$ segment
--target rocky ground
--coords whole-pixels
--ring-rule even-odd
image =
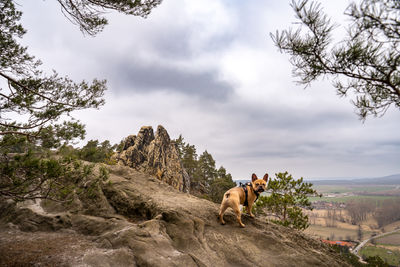
[[[0,207],[0,266],[347,266],[335,252],[317,240],[310,238],[302,233],[243,215],[244,228],[239,227],[232,212],[227,212],[225,216],[227,226],[220,225],[217,220],[219,205],[179,191],[154,177],[126,167],[112,165],[109,179],[101,184],[95,196],[88,198],[80,197],[68,206],[49,202],[16,204],[9,201],[2,201]]]
[[[113,249],[105,249],[100,247],[97,243],[92,241],[90,237],[79,234],[73,231],[43,232],[25,232],[15,229],[0,230],[0,266],[132,266],[134,261],[134,257],[127,248]]]

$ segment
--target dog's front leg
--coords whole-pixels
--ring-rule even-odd
[[[248,207],[247,205],[247,212],[253,219],[255,216],[252,212],[252,206],[250,203]]]

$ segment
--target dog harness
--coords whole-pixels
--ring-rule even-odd
[[[251,187],[256,196],[256,200],[254,201],[257,201],[259,196],[259,193],[253,190],[252,186],[250,182],[243,184],[240,182],[240,188],[241,186],[245,193],[245,200],[243,206],[249,207],[248,206],[248,191],[247,186],[250,186],[250,189]]]

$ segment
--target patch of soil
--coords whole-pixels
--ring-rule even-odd
[[[96,244],[92,242],[84,236],[68,232],[38,232],[30,233],[12,229],[4,230],[0,230],[0,266],[66,266],[77,265],[81,262],[85,252],[90,249],[96,248]]]

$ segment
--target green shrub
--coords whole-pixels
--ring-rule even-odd
[[[304,182],[302,178],[296,180],[287,172],[283,173],[277,173],[275,179],[270,179],[267,188],[271,193],[267,196],[260,196],[258,201],[254,204],[254,213],[260,213],[266,211],[268,215],[277,219],[270,219],[270,221],[289,227],[302,230],[306,229],[309,225],[308,220],[308,216],[304,214],[302,209],[312,209],[308,196],[321,196],[312,188],[312,184]]]

